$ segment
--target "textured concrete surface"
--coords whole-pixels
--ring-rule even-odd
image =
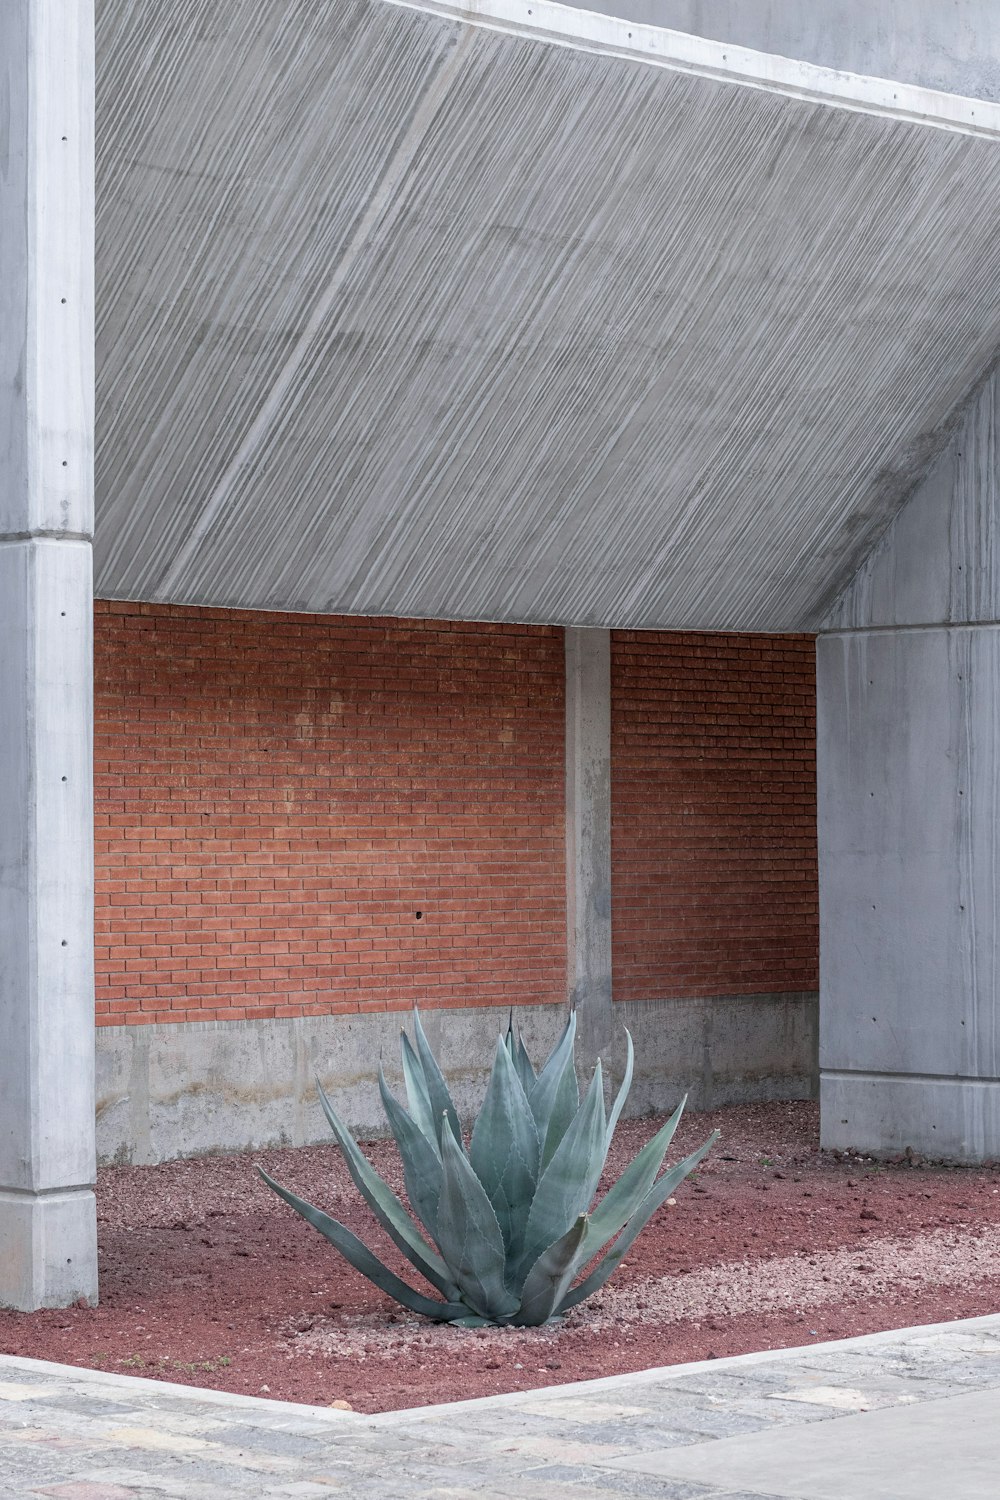
[[[1000,1003],[996,959],[998,928],[997,843],[1000,820],[1000,579],[996,557],[1000,386],[994,376],[974,395],[947,449],[840,600],[818,645],[818,734],[823,1106],[823,1142],[893,1153],[910,1147],[931,1155],[969,1162],[1000,1157]]]
[[[996,357],[1000,319],[1000,108],[545,3],[481,0],[474,18],[457,6],[236,0],[224,6],[104,0],[99,4],[98,329],[99,408],[97,586],[100,595],[276,608],[605,625],[801,630],[819,619],[939,447],[941,426]]]
[[[219,1495],[284,1497],[344,1495],[394,1500],[524,1496],[526,1500],[655,1496],[669,1500],[932,1500],[949,1493],[965,1500],[994,1500],[996,1417],[1000,1407],[1000,1316],[651,1371],[635,1375],[371,1417],[211,1392],[23,1359],[0,1357],[0,1483],[6,1496],[91,1500],[215,1500]]]
[[[1000,100],[1000,14],[994,0],[873,0],[823,0],[823,4],[803,4],[801,0],[578,0],[582,8],[678,30],[858,74],[877,76],[985,99]]]
[[[585,1059],[594,1058],[610,1044],[614,1026],[612,993],[611,832],[611,730],[610,631],[570,629],[565,632],[566,686],[566,842],[568,978],[570,1001],[578,1011],[580,1056]]]
[[[317,1073],[345,1122],[361,1138],[387,1134],[375,1080],[380,1055],[390,1082],[399,1086],[399,1029],[409,1021],[406,1012],[282,1020],[99,1028],[97,1034],[97,1135],[100,1160],[145,1163],[209,1151],[325,1141],[331,1138],[317,1102],[314,1080]],[[759,1099],[810,1097],[816,1086],[817,1006],[815,994],[788,994],[615,1004],[611,1045],[601,1049],[612,1078],[620,1078],[624,1062],[624,1026],[633,1031],[637,1064],[628,1108],[632,1116],[672,1108],[686,1092],[692,1109]],[[507,1013],[489,1009],[424,1012],[423,1020],[461,1112],[467,1117],[481,1104],[498,1028],[506,1028]],[[566,1015],[562,1005],[521,1008],[515,1013],[533,1058],[544,1058],[560,1031]]]
[[[11,0],[0,8],[0,602],[0,1097],[0,1303],[21,1308],[63,1304],[96,1294],[96,1213],[94,1201],[92,661],[93,376],[93,12],[86,0]]]

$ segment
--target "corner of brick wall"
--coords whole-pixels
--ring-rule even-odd
[[[815,671],[813,637],[618,631],[612,634],[612,754],[613,968],[616,999],[627,1000],[812,991],[818,987],[818,890],[816,828]]]

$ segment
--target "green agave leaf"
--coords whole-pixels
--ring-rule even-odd
[[[652,1216],[688,1173],[696,1167],[719,1137],[719,1131],[714,1131],[702,1146],[667,1172],[657,1181],[633,1216],[627,1222],[618,1238],[590,1275],[564,1298],[557,1311],[562,1312],[584,1300],[602,1287],[613,1273],[636,1238]]]
[[[577,1023],[575,1010],[570,1012],[562,1036],[546,1062],[528,1096],[542,1146],[541,1162],[543,1169],[548,1165],[579,1107],[579,1092],[574,1063],[575,1036]]]
[[[398,1198],[371,1165],[337,1115],[317,1079],[317,1087],[322,1107],[346,1161],[353,1180],[380,1223],[406,1258],[447,1300],[457,1300],[460,1294],[443,1261],[426,1243]]]
[[[461,1148],[462,1138],[458,1117],[445,1080],[428,1042],[416,1007],[414,1007],[414,1024],[418,1056],[421,1065],[430,1102],[435,1137],[440,1144],[445,1118],[455,1140]]]
[[[664,1126],[645,1144],[590,1214],[588,1231],[579,1262],[581,1268],[616,1235],[637,1210],[655,1181],[686,1104],[686,1095]]]
[[[469,1309],[462,1303],[441,1302],[422,1296],[382,1264],[350,1230],[279,1184],[258,1166],[258,1170],[266,1183],[313,1227],[325,1237],[353,1267],[402,1305],[415,1312],[437,1321],[453,1321],[468,1315]]]
[[[542,1253],[529,1272],[525,1281],[519,1310],[513,1321],[520,1326],[541,1326],[554,1314],[572,1281],[578,1265],[580,1250],[587,1234],[588,1222],[586,1214],[581,1214],[566,1234]]]
[[[414,1212],[440,1248],[437,1231],[438,1204],[443,1177],[442,1165],[435,1142],[427,1138],[391,1093],[380,1064],[378,1079],[382,1102],[401,1157],[407,1194]]]
[[[580,1215],[586,1212],[594,1196],[605,1159],[606,1122],[604,1109],[602,1068],[598,1060],[586,1097],[540,1177],[526,1228],[524,1254],[515,1275],[514,1285],[522,1287],[525,1275],[542,1252],[565,1234]]]
[[[430,1098],[422,1068],[406,1033],[401,1031],[402,1062],[409,1114],[419,1128],[432,1142],[437,1150],[437,1133]]]
[[[508,1291],[505,1280],[505,1256],[503,1240],[496,1215],[482,1186],[463,1150],[445,1128],[442,1134],[443,1182],[438,1207],[438,1244],[449,1270],[471,1312],[496,1320],[505,1318],[515,1311],[519,1300]]]
[[[500,1037],[486,1095],[471,1138],[469,1161],[496,1214],[508,1259],[516,1258],[522,1250],[524,1232],[537,1183],[540,1149],[533,1116],[506,1044]]]
[[[606,1153],[610,1148],[617,1124],[631,1087],[634,1067],[634,1046],[630,1032],[625,1028],[627,1043],[627,1054],[626,1065],[622,1082],[614,1103],[609,1119],[607,1128]]]
[[[536,1074],[519,1032],[514,1032],[511,1012],[506,1040],[507,1049],[527,1098],[536,1082]]]

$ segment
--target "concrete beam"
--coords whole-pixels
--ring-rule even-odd
[[[0,1129],[0,1304],[26,1309],[97,1299],[93,1011],[92,591],[93,469],[93,12],[88,0],[8,0],[0,10],[0,84],[5,126],[0,167],[0,592],[4,613],[0,650]]]
[[[581,1055],[586,1062],[608,1044],[612,1035],[611,913],[610,702],[610,631],[572,628],[565,631],[566,678],[566,834],[568,978],[570,1003],[577,1008]]]

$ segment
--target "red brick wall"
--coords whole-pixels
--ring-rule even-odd
[[[815,679],[813,638],[617,632],[612,635],[612,766],[613,954],[615,996],[622,1000],[810,990],[817,988],[818,941],[815,779]]]
[[[96,607],[97,1018],[101,1024],[350,1012],[432,1005],[559,1001],[565,997],[564,764],[563,640],[561,630],[271,615],[101,602]]]
[[[434,1005],[558,1001],[565,997],[563,640],[561,630],[279,615],[98,603],[95,618],[96,708],[97,996],[100,1023],[280,1016]],[[614,992],[622,999],[815,989],[817,957],[813,644],[810,638],[614,632],[611,640]]]

